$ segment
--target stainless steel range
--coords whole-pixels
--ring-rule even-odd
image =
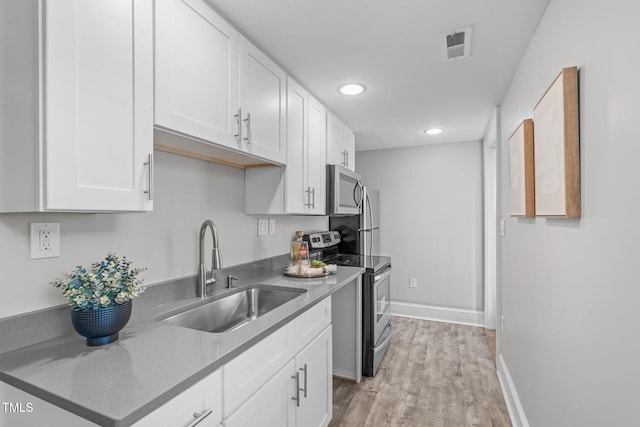
[[[312,258],[320,259],[327,263],[342,266],[352,266],[365,268],[366,270],[363,276],[363,307],[362,332],[363,376],[374,376],[390,344],[392,328],[392,322],[390,312],[390,287],[391,261],[389,257],[369,255],[349,254],[340,253],[339,249],[343,241],[340,233],[335,231],[306,234],[303,238],[309,243]]]

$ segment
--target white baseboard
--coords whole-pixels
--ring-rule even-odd
[[[518,394],[502,354],[499,354],[497,360],[497,374],[503,393],[512,424],[515,427],[530,427],[523,408]]]
[[[409,303],[401,302],[390,302],[390,308],[391,314],[397,316],[415,318],[443,322],[484,327],[484,312],[480,311],[448,308]]]

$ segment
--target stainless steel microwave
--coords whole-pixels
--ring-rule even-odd
[[[355,215],[359,214],[363,196],[364,193],[360,175],[353,171],[345,167],[338,165],[327,165],[327,209],[329,215]]]

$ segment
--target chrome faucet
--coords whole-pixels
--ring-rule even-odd
[[[218,239],[216,225],[210,220],[205,220],[201,225],[199,237],[199,276],[198,280],[199,286],[199,297],[204,298],[207,296],[206,286],[215,282],[216,281],[213,272],[222,268],[222,258],[220,250],[218,246]],[[204,237],[208,227],[211,231],[213,242],[211,272],[207,273],[204,258]]]

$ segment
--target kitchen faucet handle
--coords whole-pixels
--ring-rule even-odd
[[[238,280],[238,278],[230,275],[228,275],[227,278],[227,285],[226,287],[230,289],[231,288],[233,287],[233,282],[234,280]]]

